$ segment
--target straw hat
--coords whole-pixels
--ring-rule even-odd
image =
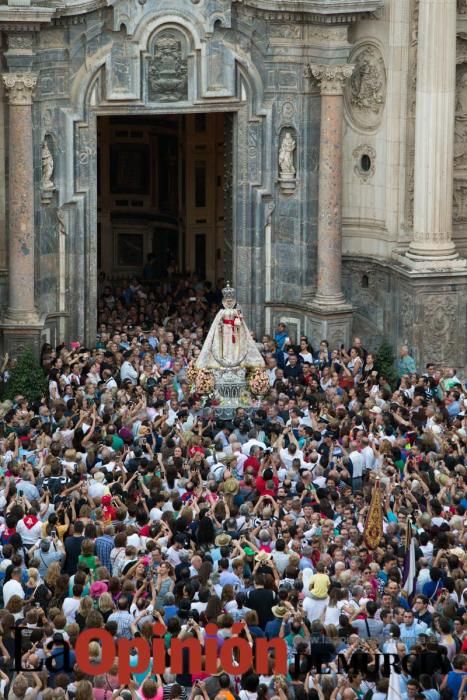
[[[255,560],[258,562],[266,563],[267,561],[268,563],[271,558],[272,554],[262,550],[258,552],[255,556]]]
[[[232,537],[226,533],[220,533],[215,539],[215,545],[219,547],[226,546],[230,544]]]
[[[285,617],[288,611],[286,607],[281,605],[276,605],[271,608],[272,612],[275,617],[280,619],[284,617]]]

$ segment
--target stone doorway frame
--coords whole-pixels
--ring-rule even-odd
[[[235,99],[212,99],[198,100],[190,105],[173,103],[157,105],[135,104],[134,100],[122,100],[117,106],[105,99],[103,65],[99,66],[88,79],[78,101],[82,117],[61,111],[64,122],[63,127],[73,134],[74,147],[71,162],[63,163],[63,172],[72,173],[73,188],[59,205],[65,217],[69,241],[68,265],[69,273],[68,306],[73,311],[68,317],[66,336],[71,339],[80,338],[88,344],[94,340],[97,316],[97,116],[118,116],[207,113],[211,112],[226,113],[226,123],[232,125],[230,143],[226,143],[226,162],[231,164],[231,172],[225,173],[231,185],[229,195],[232,206],[227,212],[226,231],[232,230],[231,240],[226,242],[226,270],[230,265],[232,282],[238,290],[238,298],[250,327],[260,334],[264,329],[265,277],[266,243],[264,232],[271,208],[271,194],[267,187],[271,167],[269,160],[273,151],[271,140],[270,117],[264,109],[256,110],[258,76],[253,77],[237,62],[237,95]],[[65,313],[61,324],[65,326]]]

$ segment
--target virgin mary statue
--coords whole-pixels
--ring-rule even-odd
[[[228,281],[226,287],[222,290],[223,296],[223,307],[215,317],[195,365],[199,369],[224,369],[243,368],[264,367],[264,360],[259,352],[246,324],[240,309],[237,307],[235,291]]]

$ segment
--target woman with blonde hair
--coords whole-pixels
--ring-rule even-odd
[[[115,608],[111,593],[105,592],[100,595],[98,602],[98,609],[104,618],[104,622],[107,622],[109,616],[111,615]]]
[[[79,626],[81,631],[85,628],[86,620],[88,614],[93,608],[93,599],[89,596],[84,596],[80,601],[75,617],[75,621]]]

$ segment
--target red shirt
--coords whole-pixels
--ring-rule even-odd
[[[252,467],[254,471],[254,475],[257,476],[260,467],[260,463],[258,459],[252,456],[250,456],[245,460],[244,465],[244,473],[245,473],[248,467]]]
[[[258,476],[255,483],[256,488],[260,495],[266,495],[275,496],[277,492],[279,481],[277,476],[272,476],[272,480],[274,483],[274,490],[266,488],[266,482],[262,476]]]

